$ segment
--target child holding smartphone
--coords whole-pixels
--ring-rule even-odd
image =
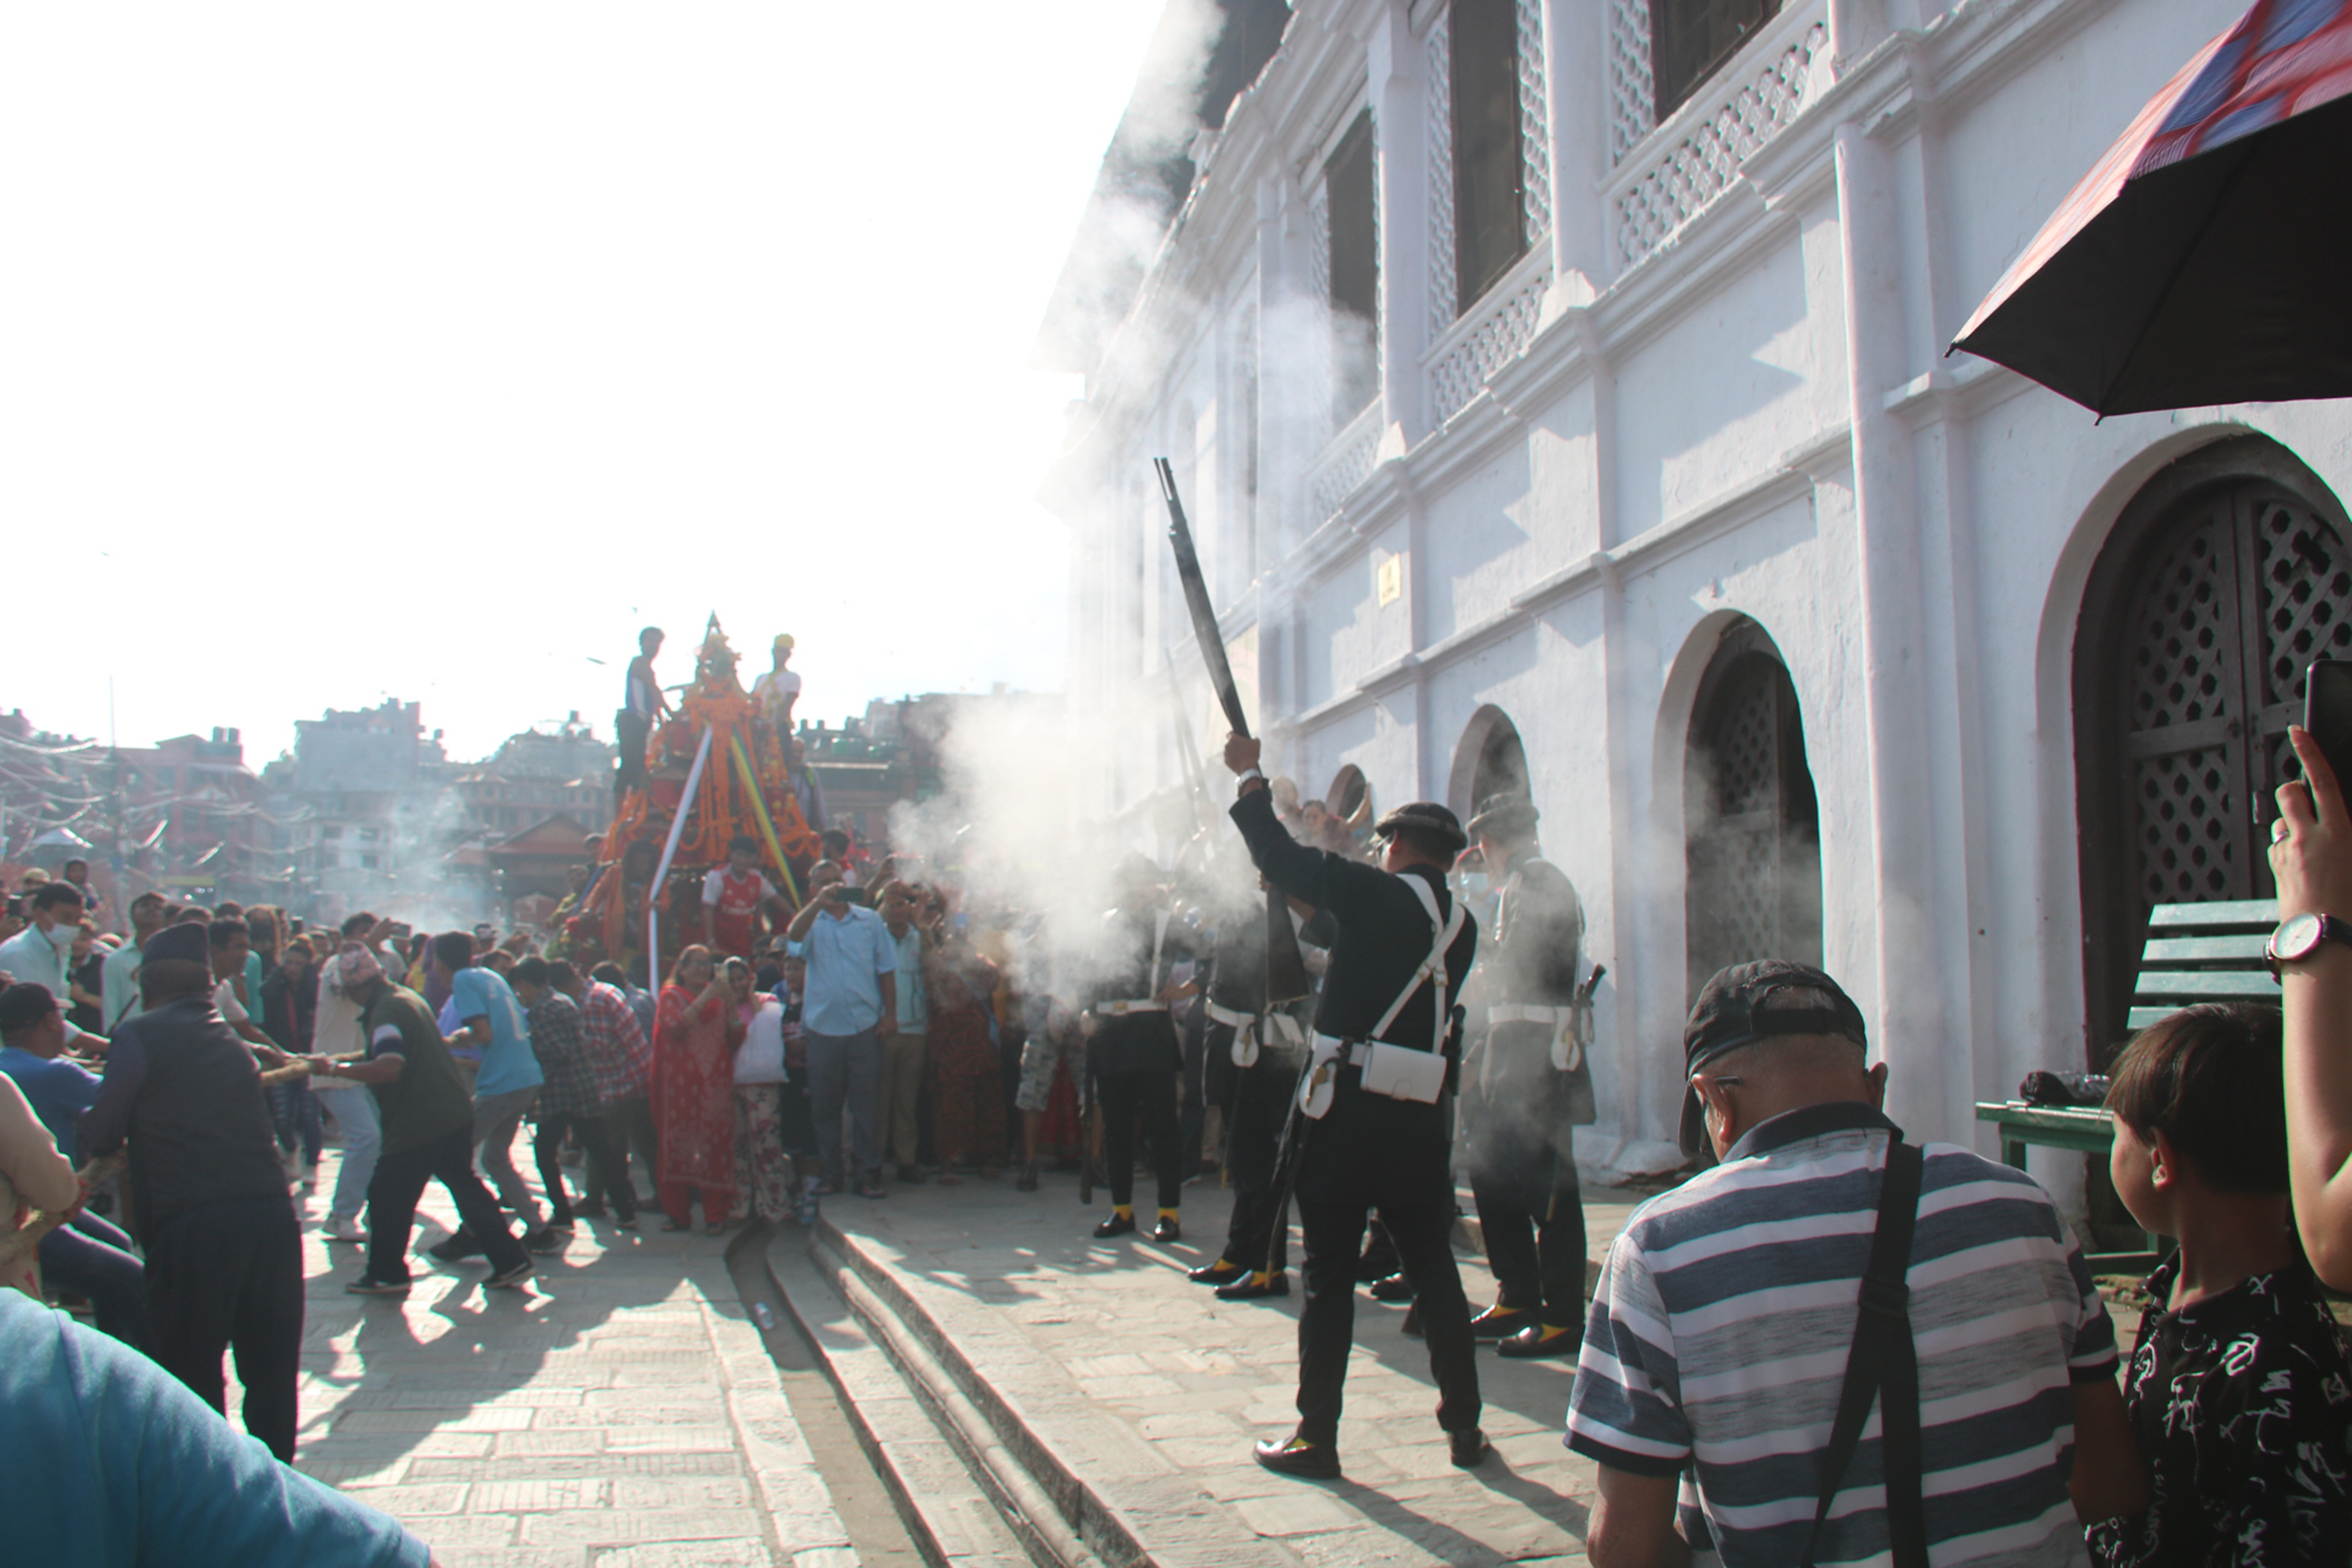
[[[2352,1371],[2339,1331],[2294,1235],[2289,1208],[2281,1021],[2276,1007],[2234,1002],[2191,1006],[2159,1022],[2135,1039],[2116,1065],[2106,1103],[2116,1118],[2111,1169],[2116,1192],[2144,1228],[2179,1242],[2146,1281],[2152,1301],[2125,1376],[2125,1398],[2151,1480],[2153,1501],[2145,1514],[2090,1527],[2091,1553],[2103,1566],[2223,1563],[2249,1565],[2352,1562]]]

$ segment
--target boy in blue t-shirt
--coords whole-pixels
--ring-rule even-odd
[[[452,1055],[475,1054],[479,1058],[473,1089],[474,1137],[479,1167],[497,1190],[501,1203],[523,1220],[526,1246],[535,1252],[551,1251],[562,1240],[543,1225],[541,1205],[514,1163],[511,1147],[522,1120],[536,1100],[543,1076],[531,1047],[527,1020],[520,1002],[503,977],[474,963],[474,939],[464,931],[436,934],[430,948],[432,966],[449,986],[449,999],[441,1015]],[[483,1254],[484,1245],[463,1230],[427,1250],[443,1262]]]
[[[2136,1038],[2118,1062],[2106,1100],[2116,1121],[2111,1169],[2116,1192],[2145,1229],[2179,1241],[2145,1282],[2152,1300],[2125,1377],[2126,1405],[2150,1475],[2153,1500],[2144,1515],[2092,1525],[2088,1543],[2103,1568],[2226,1562],[2244,1567],[2352,1562],[2352,1371],[2338,1328],[2297,1240],[2290,1215],[2280,1009],[2234,1002],[2191,1006],[2158,1023]]]

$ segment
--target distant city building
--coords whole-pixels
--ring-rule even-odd
[[[278,897],[286,889],[288,867],[278,851],[263,805],[263,783],[244,762],[240,731],[215,727],[207,738],[191,734],[170,738],[152,747],[91,752],[108,761],[91,775],[109,784],[121,826],[125,861],[164,888],[190,895],[254,901]],[[83,836],[113,849],[111,824]]]
[[[287,868],[275,846],[261,783],[244,763],[240,733],[233,728],[173,737],[151,747],[110,749],[93,741],[36,730],[20,710],[0,717],[0,863],[58,869],[69,857],[89,861],[94,885],[107,904],[101,919],[119,927],[128,892],[156,887],[193,898],[263,900],[283,891]]]
[[[425,732],[419,703],[389,699],[372,710],[328,710],[318,720],[297,721],[295,750],[265,770],[281,847],[287,858],[297,900],[313,899],[322,920],[425,889],[403,879],[429,855],[437,859],[448,767],[439,731]]]
[[[452,785],[465,811],[467,826],[497,835],[520,833],[557,813],[600,825],[610,816],[615,752],[612,744],[598,739],[575,709],[555,731],[526,731],[511,735],[486,762],[459,770]]]
[[[27,851],[35,838],[51,827],[89,823],[87,773],[91,742],[36,729],[20,709],[0,716],[0,860],[30,865]],[[89,837],[89,826],[80,826],[84,837]]]
[[[865,717],[849,717],[838,729],[803,720],[795,734],[804,752],[807,768],[822,795],[824,820],[811,826],[842,828],[877,858],[887,850],[889,809],[898,800],[916,798],[916,783],[898,731],[897,705],[878,700],[869,703]]]
[[[467,887],[481,911],[499,920],[516,919],[517,901],[538,897],[560,898],[568,889],[568,868],[591,858],[585,840],[590,832],[601,832],[611,817],[615,748],[597,737],[575,710],[554,731],[527,730],[509,736],[486,761],[459,769],[450,785],[457,807],[441,867],[449,888]]]
[[[520,833],[493,840],[482,847],[492,891],[518,912],[526,900],[541,899],[550,909],[569,890],[568,874],[573,866],[590,863],[591,856],[586,840],[591,829],[572,815],[559,814],[545,817]]]

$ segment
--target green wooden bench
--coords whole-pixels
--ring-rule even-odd
[[[2276,921],[2275,904],[2268,900],[2159,905],[2152,913],[2127,1024],[2137,1033],[2180,1008],[2199,1003],[2231,1000],[2279,1001],[2281,994],[2264,962],[2263,948]],[[1975,1118],[1999,1127],[2003,1162],[2023,1171],[2032,1144],[2107,1157],[2112,1152],[2113,1120],[2105,1109],[2044,1107],[2014,1101],[1978,1103]],[[2145,1272],[2158,1258],[2153,1237],[2140,1252],[2093,1254],[2088,1260],[2095,1273]]]
[[[2205,1002],[2251,1000],[2278,1005],[2282,989],[2268,972],[2263,947],[2277,921],[2276,907],[2272,900],[2160,905],[2153,910],[2127,1024],[2137,1032],[2184,1006]]]

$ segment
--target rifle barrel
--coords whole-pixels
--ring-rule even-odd
[[[1189,612],[1204,664],[1233,732],[1247,737],[1250,732],[1224,646],[1222,631],[1214,614],[1169,460],[1165,457],[1154,458],[1154,468],[1170,515],[1169,536]]]

